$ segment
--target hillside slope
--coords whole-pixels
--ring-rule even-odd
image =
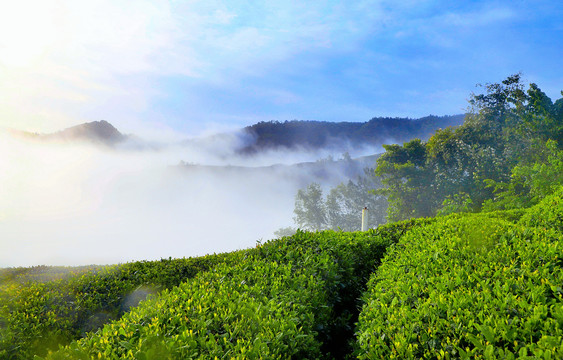
[[[452,217],[414,230],[403,237],[387,255],[381,267],[373,275],[364,298],[365,304],[360,316],[357,353],[359,359],[445,359],[449,358],[508,359],[520,358],[563,359],[563,232],[563,188],[558,192],[527,211],[518,223],[514,224],[487,213]]]
[[[93,121],[70,127],[57,132],[46,134],[41,134],[12,130],[11,133],[16,136],[28,139],[51,142],[66,142],[70,143],[79,142],[87,142],[109,146],[113,146],[127,140],[128,136],[121,133],[111,124],[104,120],[99,121]]]
[[[365,175],[365,168],[374,169],[379,154],[354,158],[345,158],[336,160],[331,158],[324,159],[312,162],[301,162],[293,164],[278,164],[267,166],[217,166],[193,164],[181,162],[177,169],[182,171],[188,176],[208,176],[227,177],[233,180],[243,180],[249,177],[268,179],[273,179],[277,182],[289,181],[294,182],[300,187],[304,187],[314,182],[327,186],[334,186],[342,182]]]
[[[312,150],[324,148],[344,149],[351,148],[359,148],[369,146],[380,146],[387,143],[400,143],[416,138],[426,139],[439,128],[462,125],[465,115],[442,116],[442,117],[431,115],[420,119],[377,117],[363,123],[310,121],[261,122],[244,128],[244,132],[250,135],[254,140],[240,151],[244,153],[253,153],[269,149],[303,149]]]
[[[81,339],[60,350],[47,355],[48,359],[128,358],[205,359],[227,355],[231,358],[343,358],[353,352],[346,344],[356,342],[354,355],[361,359],[398,358],[512,358],[529,356],[545,359],[554,359],[563,357],[563,268],[562,255],[563,189],[537,206],[524,211],[504,211],[476,214],[455,214],[447,217],[388,224],[371,231],[350,233],[326,231],[317,233],[299,232],[294,236],[259,244],[256,248],[210,257],[133,263],[61,280],[17,283],[17,277],[0,285],[1,332],[0,359],[25,359],[37,355],[42,356],[73,339]],[[150,292],[156,295],[159,287],[168,289],[129,309],[131,290],[140,300]],[[353,327],[359,310],[358,299],[367,287],[355,340]],[[93,329],[111,319],[115,319],[96,332],[84,333],[83,325]]]

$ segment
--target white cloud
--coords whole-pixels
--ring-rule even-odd
[[[120,1],[22,0],[11,4],[0,13],[0,74],[4,80],[0,86],[0,95],[5,105],[0,111],[0,125],[46,131],[52,131],[63,122],[68,126],[85,121],[98,120],[90,117],[97,112],[91,109],[98,108],[102,119],[109,113],[119,121],[142,116],[158,91],[152,81],[163,76],[187,76],[202,82],[230,87],[248,76],[255,77],[266,75],[273,65],[311,49],[343,46],[351,44],[345,40],[349,34],[359,31],[356,9],[326,2],[311,4],[268,2],[252,7],[242,3],[215,1],[193,1],[179,3],[155,0]],[[38,114],[66,114],[56,121],[50,118],[38,122]],[[107,104],[115,104],[117,98],[120,102],[117,108],[108,108]]]
[[[291,82],[302,77],[306,81],[327,81],[317,86],[331,87],[330,59],[336,58],[353,61],[336,70],[342,82],[361,80],[362,84],[385,86],[380,79],[394,79],[426,67],[441,68],[447,59],[410,49],[442,50],[468,54],[469,40],[474,33],[498,24],[506,24],[515,19],[521,19],[523,7],[502,2],[465,4],[455,7],[444,1],[400,1],[380,0],[342,3],[338,1],[301,2],[267,1],[250,4],[241,1],[201,0],[174,2],[159,0],[22,0],[12,2],[0,11],[0,125],[24,128],[39,131],[52,131],[81,122],[106,119],[118,127],[134,133],[134,127],[153,121],[166,123],[168,114],[158,114],[153,105],[167,96],[163,89],[174,92],[180,87],[162,85],[169,79],[181,79],[181,94],[192,108],[169,115],[177,122],[216,121],[246,117],[245,123],[254,121],[253,110],[225,115],[234,110],[227,106],[218,110],[213,100],[203,99],[201,89],[216,89],[251,104],[241,88],[251,87],[263,95],[262,102],[274,108],[300,101],[315,103],[314,94],[300,92]],[[365,73],[369,78],[347,78],[345,74]],[[366,55],[379,60],[375,65],[364,62]],[[302,117],[300,113],[293,114],[289,111],[291,117]],[[302,109],[307,115],[312,109]],[[195,118],[200,114],[209,118]]]

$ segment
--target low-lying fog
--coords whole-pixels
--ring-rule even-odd
[[[180,161],[205,165],[263,166],[278,163],[293,163],[317,159],[328,154],[292,153],[267,153],[255,158],[235,157],[228,146],[177,145],[154,150],[110,149],[91,145],[44,143],[14,138],[6,134],[0,134],[0,267],[47,265],[107,264],[139,260],[196,256],[216,252],[223,252],[255,246],[257,241],[271,239],[275,230],[292,224],[295,191],[312,179],[301,173],[293,177],[284,170],[273,168],[267,171],[245,171],[179,166]],[[327,182],[342,182],[342,174],[333,174]]]

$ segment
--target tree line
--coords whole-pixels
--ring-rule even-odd
[[[384,145],[385,151],[377,161],[376,167],[357,180],[342,184],[330,190],[325,197],[319,183],[298,191],[295,202],[294,221],[299,228],[313,230],[328,229],[359,230],[361,209],[366,206],[372,210],[371,226],[387,221],[397,221],[412,218],[444,215],[455,212],[474,212],[527,207],[537,203],[563,184],[563,97],[553,102],[534,82],[525,87],[521,74],[514,74],[499,83],[480,85],[484,92],[470,95],[468,110],[462,125],[437,130],[427,141],[416,138],[402,144]]]

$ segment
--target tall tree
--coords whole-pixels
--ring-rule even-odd
[[[378,159],[375,174],[381,177],[383,188],[375,191],[379,194],[386,196],[389,202],[388,215],[389,220],[396,221],[415,217],[431,215],[432,205],[435,198],[435,186],[432,169],[426,167],[427,151],[425,144],[419,139],[415,139],[401,145],[384,145],[386,152]]]
[[[319,183],[312,183],[305,189],[299,189],[296,196],[294,213],[295,215],[294,220],[300,229],[314,230],[321,230],[326,228],[327,223],[325,206],[323,200],[323,192]]]
[[[532,181],[528,180],[515,184],[513,178],[520,173],[512,170],[518,165],[523,169],[533,169],[529,165],[555,161],[553,144],[561,144],[563,133],[563,98],[554,103],[533,83],[526,91],[520,73],[509,77],[500,83],[486,84],[484,94],[471,94],[469,111],[462,126],[437,131],[426,143],[416,139],[405,144],[384,146],[386,151],[379,159],[376,174],[382,177],[384,188],[378,192],[387,195],[389,202],[388,219],[400,220],[412,217],[432,216],[443,207],[479,210],[485,201],[489,203],[497,197],[496,191],[507,189],[507,184],[512,184],[520,193],[533,191]],[[556,141],[547,149],[546,144],[549,139]],[[548,174],[545,169],[541,171],[537,168],[536,173]]]
[[[360,177],[355,181],[350,180],[346,183],[342,183],[331,190],[326,199],[327,220],[329,228],[336,230],[339,229],[346,231],[355,231],[360,230],[362,209],[366,207],[369,209],[368,216],[369,218],[368,223],[371,228],[385,222],[385,215],[387,207],[387,200],[382,194],[375,194],[372,190],[381,187],[381,183],[378,178],[374,176],[373,169],[365,169],[365,175]]]

